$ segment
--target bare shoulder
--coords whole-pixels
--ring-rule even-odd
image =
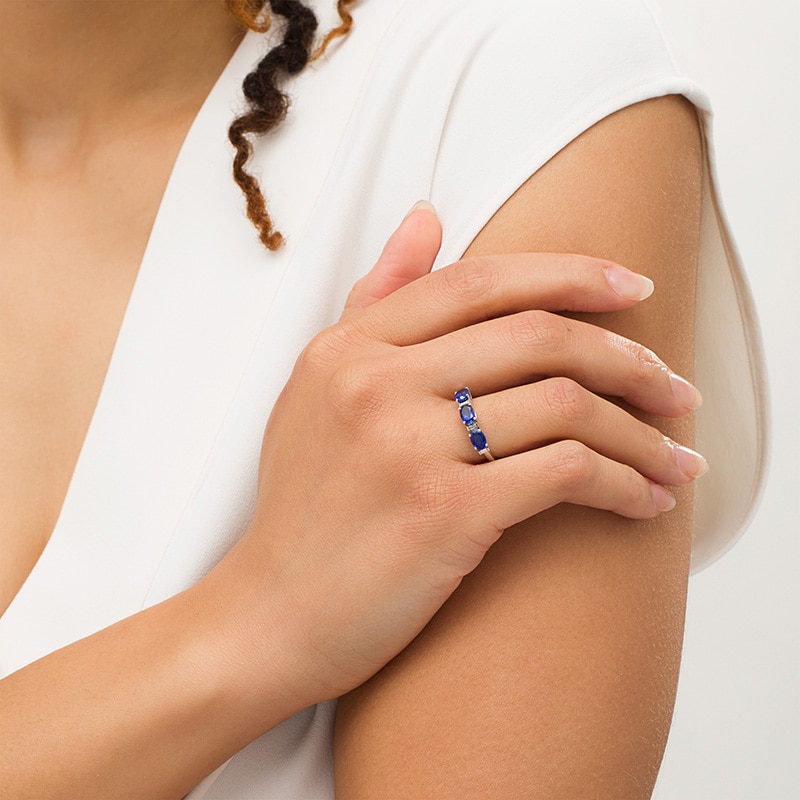
[[[679,507],[655,521],[635,522],[594,510],[562,505],[509,530],[415,641],[367,684],[340,701],[335,740],[337,798],[571,798],[649,798],[663,752],[673,705],[681,647],[691,533],[691,491],[678,493]],[[579,252],[609,258],[653,278],[656,294],[634,310],[591,318],[653,348],[677,371],[691,378],[695,283],[702,174],[702,144],[694,109],[681,97],[664,97],[618,111],[576,139],[526,182],[477,236],[469,254],[521,251]],[[657,420],[664,432],[691,445],[691,423]]]

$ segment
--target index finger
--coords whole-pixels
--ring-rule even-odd
[[[604,312],[628,309],[653,292],[653,282],[613,262],[582,255],[540,253],[471,258],[462,260],[416,280],[369,307],[350,316],[346,321],[371,338],[399,346],[417,344],[482,321],[531,309],[551,311]]]

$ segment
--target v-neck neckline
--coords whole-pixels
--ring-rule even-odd
[[[230,175],[231,150],[226,138],[227,125],[236,112],[232,99],[238,96],[241,79],[257,60],[261,45],[258,35],[246,34],[220,73],[189,128],[172,167],[122,319],[102,385],[60,511],[50,537],[22,586],[0,619],[0,631],[37,590],[43,576],[57,561],[63,570],[83,570],[80,547],[67,546],[88,504],[104,504],[101,484],[118,460],[135,454],[137,443],[113,438],[126,414],[140,421],[148,416],[147,404],[157,403],[166,392],[148,392],[151,380],[181,372],[182,363],[165,364],[169,356],[158,352],[160,344],[148,337],[148,319],[173,321],[177,339],[198,328],[196,317],[185,325],[186,330],[178,330],[192,315],[193,283],[223,302],[226,292],[235,301],[257,288],[260,281],[253,282],[253,270],[263,266],[264,252],[241,212],[241,196]],[[216,216],[224,206],[218,194],[228,194],[227,211],[237,235],[246,239],[245,254],[237,252],[237,268],[225,273],[217,268],[232,256],[224,251],[229,237],[220,236],[214,248],[205,243],[192,253],[193,235],[217,223]],[[114,531],[95,531],[87,537],[90,545],[113,541]],[[143,349],[152,358],[162,355],[161,364],[142,363]],[[208,291],[208,279],[221,283],[220,294]],[[218,220],[220,233],[232,228],[230,219]],[[6,655],[0,652],[0,672],[6,671]],[[183,308],[167,307],[178,299],[186,300]],[[164,326],[153,323],[156,335],[164,334]],[[120,587],[110,586],[111,596],[119,593]],[[194,185],[187,195],[187,177]],[[198,369],[197,361],[186,369]],[[186,486],[177,496],[185,497]],[[211,395],[206,404],[215,402]]]
[[[352,155],[373,149],[382,130],[352,126],[360,107],[373,108],[386,80],[376,73],[399,12],[382,13],[380,5],[366,4],[355,36],[320,69],[310,69],[292,81],[293,112],[255,157],[288,243],[277,254],[265,251],[246,216],[240,191],[232,180],[227,128],[238,110],[241,81],[269,45],[260,35],[246,35],[197,115],[176,159],[124,317],[104,383],[53,535],[14,601],[0,620],[0,674],[11,671],[176,593],[206,573],[240,534],[254,503],[260,439],[272,404],[288,377],[297,354],[313,334],[336,319],[348,287],[380,249],[384,231],[372,225],[372,239],[351,224],[358,209],[346,204],[330,208],[330,193],[356,197],[366,164]],[[345,261],[332,254],[348,252]]]

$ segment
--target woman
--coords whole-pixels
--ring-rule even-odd
[[[693,369],[695,266],[719,225],[703,209],[703,155],[691,84],[675,75],[648,12],[635,2],[553,4],[365,1],[355,8],[356,26],[320,65],[287,83],[294,109],[284,125],[256,144],[255,162],[286,246],[267,254],[243,214],[225,137],[237,88],[264,48],[216,2],[62,2],[3,3],[2,123],[5,188],[2,219],[9,328],[2,369],[19,380],[2,407],[11,422],[4,489],[2,659],[4,788],[13,796],[331,797],[334,743],[336,797],[647,797],[657,772],[674,699],[692,530],[691,482],[705,467],[692,445]],[[700,564],[733,534],[750,499],[742,493],[700,526]],[[495,464],[473,450],[452,395],[468,385]],[[349,286],[376,260],[391,223],[423,195],[433,200],[445,227],[424,207],[407,217],[336,323]],[[311,29],[300,3],[272,6],[302,41]],[[261,214],[253,214],[268,244],[279,245]],[[260,3],[242,5],[263,28]],[[491,259],[486,254],[515,251],[541,254]],[[472,259],[423,277],[465,253]],[[745,404],[739,418],[751,428],[755,413]],[[624,411],[600,395],[625,398]]]

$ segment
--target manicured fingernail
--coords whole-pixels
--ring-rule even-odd
[[[697,389],[690,383],[684,379],[672,373],[670,377],[671,388],[676,399],[683,405],[689,409],[693,410],[699,408],[702,404],[702,397]]]
[[[610,266],[604,268],[608,282],[614,291],[620,296],[628,300],[642,301],[653,293],[654,289],[653,281],[648,278],[618,266]]]
[[[665,512],[670,511],[675,508],[677,502],[674,496],[660,484],[651,483],[651,494],[656,508],[661,512]]]
[[[428,201],[424,200],[420,200],[411,208],[406,217],[410,216],[412,213],[418,210],[427,210],[435,215],[436,213],[435,207]]]
[[[691,478],[698,478],[705,474],[708,470],[708,463],[704,457],[695,451],[671,441],[670,443],[672,447],[675,460],[678,466],[685,475]]]

